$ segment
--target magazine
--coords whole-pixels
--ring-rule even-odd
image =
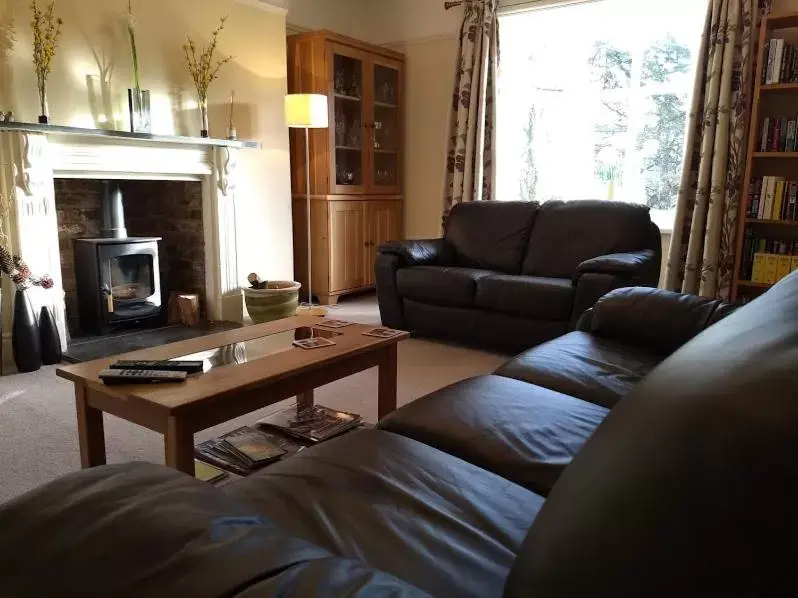
[[[320,405],[298,411],[294,405],[259,420],[257,425],[282,432],[303,441],[314,443],[320,442],[341,434],[363,424],[361,415],[331,409]]]
[[[226,434],[221,437],[243,461],[245,463],[252,467],[262,466],[280,459],[287,452],[274,442],[263,432],[253,427],[245,426]]]

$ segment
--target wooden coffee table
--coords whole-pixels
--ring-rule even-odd
[[[298,396],[298,407],[313,405],[313,389],[375,366],[379,368],[377,396],[378,417],[382,418],[397,408],[397,344],[409,336],[404,332],[388,340],[362,335],[374,326],[354,325],[331,331],[317,326],[324,320],[314,317],[293,317],[269,323],[234,330],[57,369],[58,376],[73,381],[75,388],[78,429],[82,468],[106,464],[103,412],[108,413],[163,434],[165,443],[165,462],[169,467],[194,475],[194,433],[294,396]],[[205,360],[212,369],[178,384],[107,386],[98,378],[98,373],[119,359],[161,360],[188,357]],[[292,340],[333,333],[334,346],[305,350],[292,345]]]

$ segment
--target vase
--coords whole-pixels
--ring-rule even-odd
[[[209,138],[208,108],[207,103],[207,99],[200,100],[200,105],[201,127],[200,136],[204,138]]]
[[[12,328],[12,353],[18,371],[22,373],[36,371],[41,368],[42,362],[40,340],[38,326],[30,299],[26,290],[18,289],[15,295],[13,323]]]
[[[37,121],[41,124],[48,124],[49,120],[48,115],[48,107],[46,91],[46,86],[44,82],[41,82],[38,88],[39,99],[40,109],[40,114]]]
[[[62,354],[61,341],[57,326],[51,310],[46,306],[42,306],[39,319],[39,332],[41,352],[41,360],[44,365],[52,365],[61,363],[62,359]]]
[[[130,118],[130,124],[131,132],[138,133],[151,133],[151,114],[150,91],[134,88],[128,88],[128,98]]]

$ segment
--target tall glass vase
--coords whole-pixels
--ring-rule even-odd
[[[200,136],[204,138],[209,138],[208,110],[207,99],[200,99],[200,105],[201,127]]]
[[[130,116],[130,124],[131,132],[138,133],[151,133],[151,114],[150,91],[136,88],[128,88],[128,100]]]
[[[48,110],[46,88],[46,81],[39,81],[38,91],[40,110],[40,114],[37,121],[41,124],[48,124],[49,120],[48,115]]]

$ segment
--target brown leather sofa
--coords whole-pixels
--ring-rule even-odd
[[[515,353],[570,331],[580,315],[605,294],[616,288],[632,286],[658,286],[661,260],[661,239],[659,229],[651,222],[648,207],[608,201],[552,201],[542,205],[530,202],[479,202],[456,205],[448,218],[443,239],[391,242],[380,246],[375,268],[379,306],[384,325]]]
[[[577,330],[516,357],[493,374],[461,382],[404,406],[373,429],[349,433],[219,489],[157,465],[112,465],[67,475],[0,507],[0,596],[238,596],[490,596],[550,598],[671,598],[675,596],[794,596],[794,541],[798,534],[796,450],[798,446],[798,274],[791,275],[758,300],[736,311],[720,302],[648,289],[621,289],[603,298],[579,320]]]

